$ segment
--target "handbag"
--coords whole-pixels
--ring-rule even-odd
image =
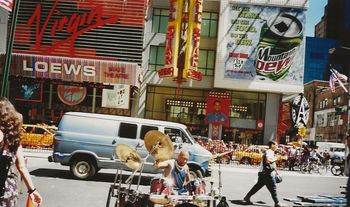
[[[275,179],[276,183],[281,183],[283,180],[282,176],[276,172]]]

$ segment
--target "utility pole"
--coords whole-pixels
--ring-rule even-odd
[[[10,32],[9,33],[9,37],[7,42],[6,52],[2,74],[3,75],[2,80],[2,84],[0,96],[8,96],[8,80],[11,60],[12,54],[13,44],[16,26],[17,17],[20,3],[20,0],[14,0],[13,3],[14,4],[13,9],[11,24]]]

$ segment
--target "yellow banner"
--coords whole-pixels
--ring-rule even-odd
[[[200,39],[201,20],[202,10],[202,0],[190,0],[189,8],[188,23],[187,39],[186,48],[185,62],[183,72],[183,78],[187,78],[197,80],[201,80],[202,78],[202,74],[198,70],[199,47]]]
[[[177,77],[178,75],[178,69],[177,65],[178,59],[179,41],[181,22],[183,2],[183,0],[170,0],[169,19],[166,37],[165,58],[165,67],[158,70],[158,74],[160,78],[169,77]]]

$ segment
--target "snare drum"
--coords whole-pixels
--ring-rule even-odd
[[[171,195],[171,190],[165,184],[164,179],[156,178],[155,178],[151,180],[150,196],[151,195],[163,195],[165,196],[164,197],[158,198],[154,198],[150,197],[150,201],[154,203],[155,204],[165,205],[170,203],[170,200],[165,195]]]
[[[189,183],[187,187],[190,195],[201,195],[206,193],[206,188],[205,190],[206,185],[204,181],[199,179],[194,179],[196,180],[193,180]]]

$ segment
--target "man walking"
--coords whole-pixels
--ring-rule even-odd
[[[278,147],[276,143],[277,142],[271,141],[268,143],[269,148],[270,149],[266,150],[263,156],[260,167],[259,166],[258,180],[257,182],[247,194],[244,198],[244,201],[248,202],[246,203],[248,204],[252,204],[250,198],[264,186],[266,185],[266,186],[271,194],[275,204],[275,207],[279,207],[282,206],[279,202],[278,198],[277,197],[276,184],[275,177],[276,163],[276,158],[274,153]]]

